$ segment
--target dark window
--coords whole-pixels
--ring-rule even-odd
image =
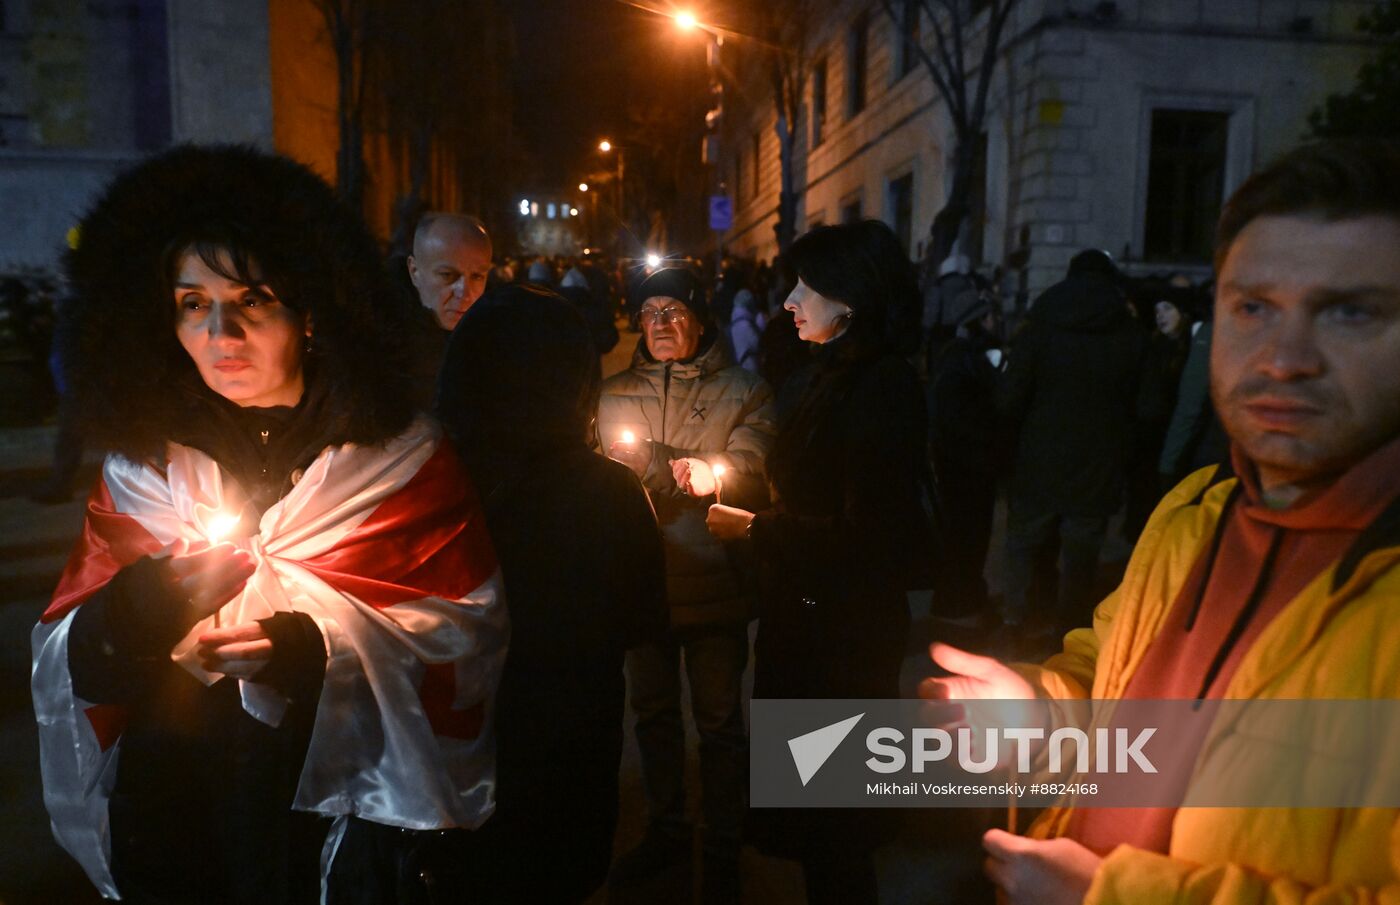
[[[850,224],[859,222],[862,218],[862,214],[861,203],[858,197],[843,204],[841,208],[840,221],[843,224]]]
[[[919,60],[916,48],[921,39],[920,26],[920,0],[905,0],[902,10],[896,41],[898,45],[896,49],[896,78],[902,78],[915,68]]]
[[[893,228],[906,254],[911,251],[913,211],[913,197],[914,193],[913,174],[909,173],[889,182],[889,202],[893,223]]]
[[[852,118],[861,112],[866,104],[869,16],[868,12],[862,12],[851,26],[847,41],[847,117]]]
[[[827,113],[827,99],[828,81],[827,60],[823,58],[814,65],[812,80],[812,136],[811,143],[814,148],[823,142],[823,134]]]
[[[1212,258],[1214,230],[1222,205],[1229,113],[1160,109],[1153,111],[1151,128],[1144,255],[1147,260],[1187,262],[1208,261]]]
[[[761,133],[755,132],[752,137],[752,176],[751,193],[755,198],[759,194],[761,166],[760,164],[761,142]]]

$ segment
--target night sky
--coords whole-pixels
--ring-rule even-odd
[[[680,35],[665,18],[616,0],[523,0],[506,4],[516,30],[517,57],[515,62],[516,122],[526,144],[541,166],[540,176],[547,184],[563,186],[577,182],[597,159],[593,149],[600,137],[611,137],[615,143],[625,130],[629,97],[641,82],[652,88],[680,54],[703,60],[703,46],[695,42],[693,35]],[[668,0],[647,0],[647,6],[669,8]]]

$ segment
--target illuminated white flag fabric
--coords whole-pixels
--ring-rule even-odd
[[[489,711],[506,653],[508,627],[500,575],[479,502],[454,453],[432,421],[420,419],[399,437],[380,447],[343,446],[324,449],[286,496],[257,519],[242,491],[207,454],[172,443],[163,469],[112,455],[87,505],[85,527],[47,611],[33,634],[33,687],[46,803],[56,836],[105,896],[117,897],[111,875],[107,812],[125,715],[120,707],[77,699],[68,672],[67,640],[73,612],[125,566],[181,538],[197,544],[226,529],[230,513],[247,516],[225,538],[250,553],[257,568],[241,593],[216,614],[220,625],[229,626],[292,610],[308,614],[320,629],[328,650],[325,678],[294,808],[332,816],[355,814],[375,822],[416,829],[480,826],[494,808],[494,748]],[[243,707],[253,717],[275,727],[286,704],[271,686],[239,680]],[[202,669],[194,655],[195,639],[215,623],[211,616],[196,624],[172,652],[172,659],[207,684],[221,678]]]

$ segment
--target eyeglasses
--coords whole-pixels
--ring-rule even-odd
[[[661,325],[684,322],[689,316],[688,310],[680,306],[670,306],[663,308],[650,308],[642,309],[638,316],[639,321],[643,324],[652,325]]]

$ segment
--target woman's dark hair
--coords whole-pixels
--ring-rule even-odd
[[[1284,155],[1269,166],[1253,175],[1227,200],[1217,226],[1214,262],[1217,275],[1235,239],[1253,220],[1263,216],[1310,215],[1329,221],[1376,215],[1400,220],[1400,141],[1375,139],[1335,139],[1306,144]]]
[[[176,338],[173,282],[180,257],[189,249],[225,278],[268,284],[281,302],[309,318],[313,336],[305,364],[309,394],[314,383],[328,442],[378,443],[400,433],[411,420],[402,311],[393,306],[378,247],[359,216],[342,204],[322,179],[292,160],[248,147],[182,147],[154,156],[118,177],[79,225],[78,244],[66,260],[74,301],[64,309],[76,342],[65,371],[72,379],[74,402],[86,438],[96,446],[137,457],[158,456],[190,415],[180,404],[181,392],[205,392],[194,365]]]
[[[853,310],[847,333],[877,342],[882,347],[903,352],[917,348],[919,340],[920,297],[915,270],[892,230],[880,220],[865,220],[858,223],[817,227],[796,240],[787,255],[788,262],[803,282],[821,295],[848,305]]]

